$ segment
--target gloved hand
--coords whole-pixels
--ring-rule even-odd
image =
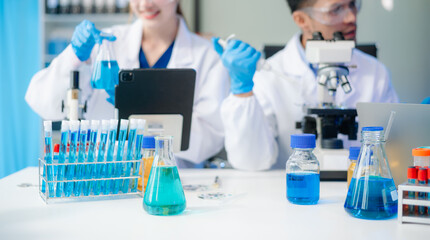
[[[424,99],[421,103],[422,104],[430,104],[430,97],[428,97]]]
[[[230,40],[227,45],[225,49],[218,43],[219,38],[211,38],[215,49],[218,54],[219,54],[224,65],[228,69],[231,79],[231,92],[234,94],[239,94],[246,93],[251,91],[254,85],[253,80],[252,80],[255,73],[258,60],[260,59],[261,53],[257,51],[252,47],[250,45],[239,40]]]
[[[115,41],[116,37],[110,34],[105,34],[101,35],[101,31],[95,28],[94,24],[90,21],[84,20],[78,25],[77,25],[73,34],[71,41],[71,45],[77,57],[82,61],[86,61],[90,56],[91,52],[93,48],[96,43],[101,43],[103,39],[111,41]]]

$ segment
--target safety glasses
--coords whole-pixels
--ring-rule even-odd
[[[330,5],[330,6],[318,8],[312,7],[306,7],[299,10],[304,12],[308,14],[311,18],[323,24],[328,25],[336,25],[342,23],[345,18],[350,12],[354,14],[358,13],[361,7],[361,0],[347,0],[342,2]]]

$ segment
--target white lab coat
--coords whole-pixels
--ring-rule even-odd
[[[273,168],[285,168],[285,164],[292,151],[290,147],[290,135],[301,131],[295,129],[295,122],[301,121],[305,114],[302,109],[303,103],[317,105],[317,84],[316,77],[305,58],[304,50],[300,42],[300,35],[296,34],[289,42],[286,47],[268,60],[269,64],[279,72],[283,73],[289,80],[279,78],[271,72],[257,72],[254,77],[254,97],[241,98],[231,95],[222,103],[221,114],[225,131],[225,145],[229,161],[235,168],[246,170],[263,170]],[[397,94],[391,84],[389,73],[386,67],[375,58],[354,48],[351,65],[357,65],[357,69],[351,69],[349,79],[353,91],[346,95],[342,90],[337,91],[336,102],[350,108],[355,108],[357,102],[398,102]]]
[[[180,18],[179,27],[170,59],[167,68],[192,68],[196,70],[196,82],[189,149],[175,155],[180,159],[185,159],[193,163],[199,163],[217,153],[223,146],[223,129],[219,113],[221,103],[228,96],[228,73],[222,64],[217,54],[214,50],[210,42],[189,31],[184,20]],[[25,98],[30,107],[44,119],[60,120],[65,118],[66,114],[61,112],[61,101],[66,98],[66,92],[70,85],[70,71],[80,69],[81,102],[87,100],[87,113],[83,115],[85,119],[109,119],[114,118],[114,106],[105,100],[109,97],[105,90],[93,89],[90,84],[91,66],[98,52],[95,46],[89,60],[82,62],[77,58],[70,45],[60,55],[53,60],[49,67],[40,71],[33,76],[27,91]],[[117,59],[120,69],[130,69],[139,68],[139,52],[141,47],[142,27],[142,21],[136,20],[132,25],[119,25],[103,31],[111,31],[118,39],[112,43],[114,53]],[[183,162],[182,166],[191,164]]]

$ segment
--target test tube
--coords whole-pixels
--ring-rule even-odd
[[[108,141],[107,153],[106,162],[112,162],[114,158],[114,153],[117,134],[118,120],[114,119],[110,119],[110,127]],[[109,178],[113,175],[113,171],[114,165],[113,163],[107,163],[104,171],[102,174],[105,178]],[[111,186],[110,181],[103,181],[101,186],[102,190],[105,195],[109,194],[112,187]]]
[[[53,181],[54,169],[52,165],[53,161],[53,157],[52,138],[52,121],[44,121],[44,125],[45,145],[45,162],[44,173],[47,174],[49,197],[54,197],[54,185]],[[43,181],[42,186],[42,191],[45,195],[45,190],[43,184],[46,184]]]
[[[427,172],[428,170],[424,168],[420,168],[418,171],[418,184],[422,186],[426,186],[427,184]],[[418,213],[419,215],[423,215],[427,212],[427,208],[424,206],[419,206],[418,209]],[[427,198],[425,192],[418,192],[418,199],[424,200]]]
[[[101,131],[100,138],[98,153],[97,159],[96,172],[95,177],[98,178],[102,177],[102,172],[103,166],[101,163],[104,161],[105,157],[107,139],[108,135],[109,125],[109,120],[102,120],[102,127]],[[98,181],[94,185],[94,190],[93,188],[94,195],[99,195],[101,190],[101,183],[102,182]]]
[[[142,149],[143,139],[144,129],[146,121],[142,119],[138,119],[137,126],[138,124],[137,130],[137,134],[135,147],[134,160],[141,160],[142,158]],[[134,164],[133,162],[132,172],[132,176],[138,176],[140,167],[140,162],[135,162]],[[137,191],[138,183],[138,178],[136,178],[132,180],[131,192],[135,192]]]
[[[128,138],[126,161],[128,161],[134,160],[133,155],[133,147],[136,139],[137,125],[137,119],[132,119],[131,118],[130,123]],[[127,193],[130,185],[130,180],[128,179],[124,179],[122,186],[122,189],[123,193]],[[132,163],[128,162],[126,164],[126,169],[124,175],[126,177],[130,176],[131,175],[131,171]]]
[[[64,182],[62,182],[64,179],[65,168],[64,164],[66,159],[67,147],[68,140],[69,126],[69,122],[65,120],[63,120],[61,124],[61,135],[59,157],[58,161],[59,165],[58,166],[57,177],[57,181],[59,181],[57,184],[56,191],[56,195],[57,197],[61,197],[64,189]]]
[[[121,118],[120,126],[120,130],[118,138],[117,158],[116,159],[117,163],[116,163],[114,172],[114,177],[120,177],[123,171],[123,168],[122,163],[118,163],[123,160],[124,151],[124,147],[127,134],[128,120],[122,119]],[[122,181],[118,179],[114,181],[114,185],[113,190],[112,189],[113,194],[117,194],[119,191]]]
[[[73,180],[75,176],[75,172],[76,166],[72,163],[75,163],[77,158],[78,144],[78,140],[79,128],[80,122],[77,120],[74,120],[70,121],[70,144],[68,164],[66,167],[66,179],[68,180],[65,185],[65,196],[68,197],[72,195],[74,184],[71,180]]]
[[[407,177],[408,184],[415,185],[417,184],[417,175],[418,171],[417,170],[414,166],[410,166],[409,168],[408,166]],[[408,191],[408,198],[411,199],[415,199],[416,197],[416,192],[414,191]],[[408,205],[409,212],[410,214],[414,214],[416,209],[414,205]]]
[[[81,123],[79,138],[79,150],[78,163],[84,163],[86,160],[87,156],[86,152],[87,142],[88,131],[90,122],[87,120],[82,120]],[[79,180],[83,179],[85,172],[85,168],[84,164],[78,164],[77,167],[76,172],[76,176],[77,180]],[[79,181],[75,183],[74,190],[74,195],[79,197],[82,191],[83,181]]]
[[[86,179],[90,179],[94,177],[95,175],[95,169],[94,164],[92,164],[95,160],[96,155],[97,141],[98,129],[100,125],[100,121],[98,120],[92,120],[91,123],[91,128],[88,153],[88,158],[87,162],[90,164],[87,164],[85,171],[85,177]],[[86,181],[84,185],[84,189],[83,192],[84,196],[88,196],[90,193],[93,185],[93,181]]]

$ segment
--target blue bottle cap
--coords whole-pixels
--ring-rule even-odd
[[[314,134],[294,134],[292,135],[291,136],[291,142],[290,146],[293,148],[315,148],[315,144],[316,138]]]
[[[155,136],[144,136],[143,139],[143,144],[142,144],[144,149],[154,149],[155,147]]]
[[[384,128],[380,126],[372,126],[370,127],[364,127],[363,126],[362,131],[382,131]]]
[[[349,150],[349,159],[353,160],[357,160],[360,152],[361,147],[350,147]]]

